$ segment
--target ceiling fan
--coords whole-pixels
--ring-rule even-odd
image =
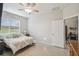
[[[40,11],[35,8],[36,4],[37,3],[19,3],[19,5],[20,5],[24,8],[18,10],[22,10],[26,12],[26,13],[30,13],[34,12],[38,13]]]

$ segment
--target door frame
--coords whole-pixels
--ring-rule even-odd
[[[78,26],[79,24],[79,14],[75,15],[74,15],[63,18],[64,22],[64,34],[65,32],[65,19],[72,18],[72,17],[76,17],[77,15],[78,19]],[[64,46],[66,49],[65,42],[65,33],[64,36]],[[79,26],[78,28],[78,42],[79,40]]]

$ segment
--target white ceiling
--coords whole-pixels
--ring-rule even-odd
[[[17,3],[4,3],[3,10],[9,12],[10,12],[14,14],[21,15],[19,16],[27,17],[27,15],[24,11],[20,10],[17,10],[22,8],[22,6]],[[39,11],[39,13],[46,13],[50,11],[52,11],[53,8],[60,7],[64,7],[70,4],[66,4],[56,3],[37,3],[36,9],[37,8]]]

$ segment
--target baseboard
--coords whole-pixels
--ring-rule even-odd
[[[66,47],[62,47],[51,45],[53,44],[48,43],[38,40],[35,41],[41,43],[48,45],[53,46],[51,47],[63,48],[64,49]]]

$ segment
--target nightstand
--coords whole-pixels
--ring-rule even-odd
[[[0,39],[0,54],[3,54],[4,46],[4,44],[3,39]]]

